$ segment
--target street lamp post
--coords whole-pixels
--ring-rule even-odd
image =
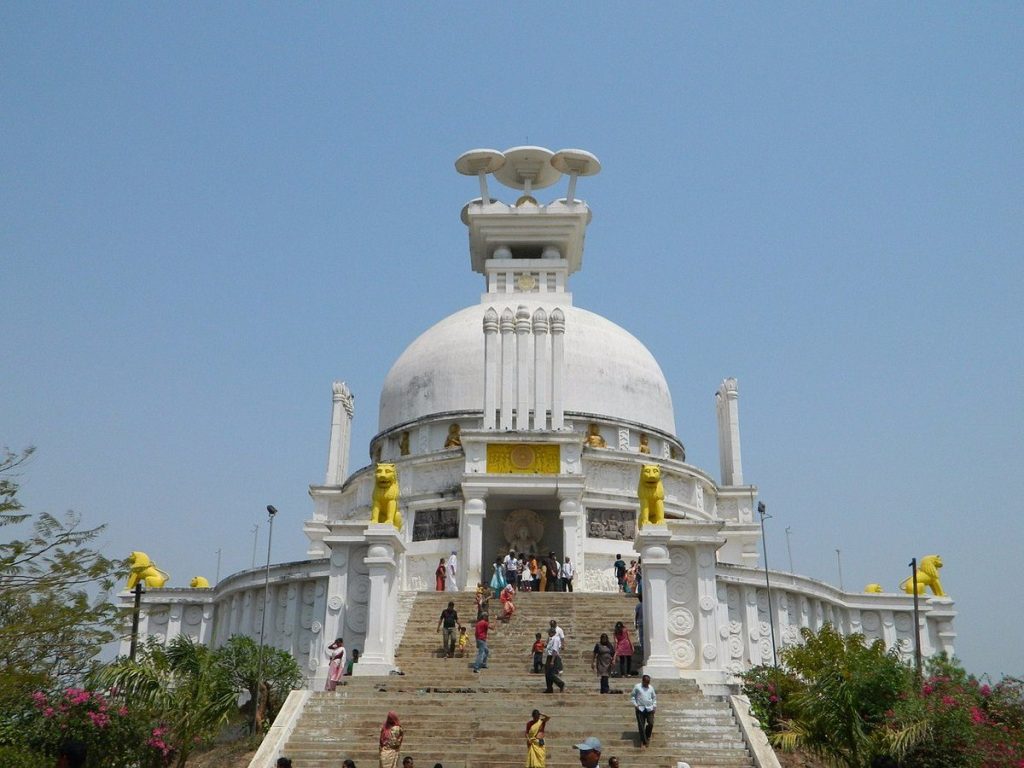
[[[774,614],[772,603],[766,542],[764,525],[765,519],[771,517],[766,511],[766,506],[763,502],[759,502],[757,508],[758,513],[760,517],[765,574],[769,619],[771,634],[773,666],[778,668],[777,652],[775,635]]]
[[[261,622],[258,657],[257,684],[257,699],[255,703],[257,711],[259,710],[259,692],[262,688],[262,681],[264,662],[265,628],[266,616],[268,609],[270,564],[273,523],[277,510],[272,504],[266,506],[269,517],[269,526],[265,580],[264,601]]]
[[[920,634],[919,611],[918,585],[917,572],[917,560],[915,556],[911,561],[909,565],[912,571],[913,607],[914,614],[915,670],[918,681],[922,679],[922,660]]]
[[[129,660],[134,661],[136,656],[139,626],[141,605],[141,597],[144,591],[143,584],[144,580],[140,578],[136,583],[134,589],[134,602],[132,618],[132,624],[129,655]]]

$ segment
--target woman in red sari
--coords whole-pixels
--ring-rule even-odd
[[[435,587],[436,591],[445,591],[446,565],[445,558],[440,558],[439,564],[435,571]]]
[[[397,768],[398,764],[400,747],[404,736],[397,714],[390,710],[380,733],[379,746],[379,768]]]
[[[507,584],[502,590],[499,596],[503,608],[502,617],[504,621],[508,621],[512,616],[516,609],[513,602],[515,591],[512,584]]]

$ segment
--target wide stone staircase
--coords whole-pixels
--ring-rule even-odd
[[[610,594],[521,593],[516,597],[517,612],[509,623],[494,622],[489,636],[490,656],[488,667],[474,674],[471,665],[476,652],[471,630],[476,616],[471,594],[417,593],[396,658],[403,675],[346,678],[334,693],[316,692],[311,696],[283,752],[299,768],[335,768],[348,757],[360,768],[377,765],[378,732],[388,710],[398,713],[405,732],[402,754],[414,757],[418,768],[430,768],[439,762],[446,768],[512,768],[525,765],[525,725],[534,707],[551,716],[546,729],[547,765],[556,768],[580,765],[573,744],[592,734],[603,742],[602,765],[614,754],[625,768],[675,768],[678,761],[686,761],[694,768],[752,768],[753,764],[727,700],[704,696],[694,682],[653,680],[659,700],[652,746],[641,750],[629,693],[639,677],[611,678],[612,694],[599,695],[599,681],[590,668],[593,647],[602,631],[611,634],[616,620],[631,627],[635,602],[626,596]],[[555,619],[566,633],[564,693],[545,694],[543,674],[532,674],[531,646],[538,631],[545,635],[550,619]],[[464,658],[443,658],[440,633],[436,632],[439,614],[451,598],[471,638]],[[492,617],[501,611],[499,602],[492,599]]]

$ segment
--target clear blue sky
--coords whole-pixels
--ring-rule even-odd
[[[582,272],[572,281],[576,302],[626,327],[652,349],[672,386],[677,426],[692,462],[718,475],[712,394],[723,376],[739,377],[745,473],[768,505],[771,565],[787,567],[786,526],[797,572],[837,582],[837,547],[847,588],[898,583],[910,558],[936,552],[945,558],[944,583],[959,607],[959,654],[973,672],[1024,674],[1020,561],[1024,541],[1022,247],[1024,243],[1024,6],[1017,4],[519,4],[499,11],[472,4],[21,3],[0,6],[0,271],[4,338],[0,377],[0,444],[40,449],[22,478],[24,501],[32,511],[75,509],[89,525],[107,523],[102,545],[112,556],[143,548],[181,585],[198,573],[214,577],[217,548],[223,549],[222,576],[251,564],[254,525],[277,505],[273,560],[304,558],[308,484],[324,479],[332,379],[345,379],[357,396],[353,468],[365,462],[383,376],[403,348],[432,322],[478,299],[483,280],[471,272],[459,209],[478,189],[452,169],[455,156],[476,146],[584,147],[600,156],[605,171],[578,187],[594,210]]]

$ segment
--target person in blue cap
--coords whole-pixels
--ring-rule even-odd
[[[600,741],[596,737],[590,736],[580,743],[573,745],[579,752],[580,765],[584,768],[598,768],[600,763],[600,758],[602,746]]]

